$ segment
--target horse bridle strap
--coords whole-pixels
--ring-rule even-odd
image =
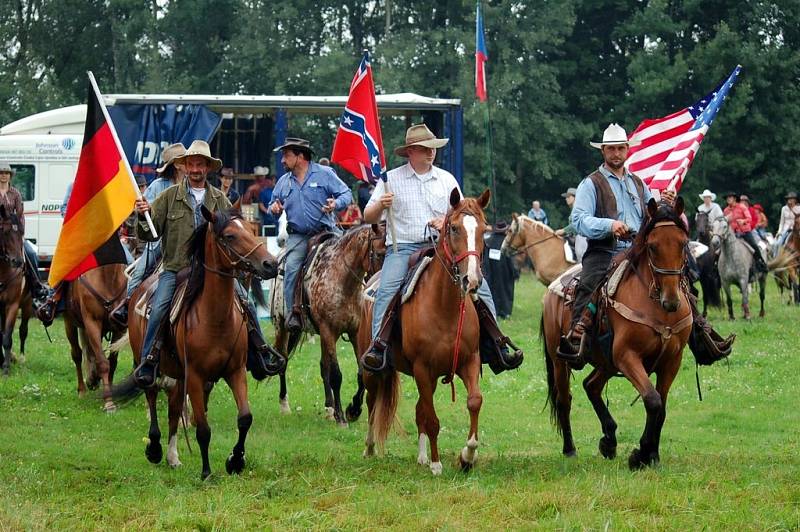
[[[650,255],[648,251],[648,264],[652,271],[656,274],[662,275],[679,276],[683,274],[683,266],[679,269],[674,269],[660,268],[655,265],[652,260]],[[659,227],[672,226],[678,227],[676,223],[671,221],[662,221],[657,223],[653,226],[653,230]]]
[[[111,310],[115,303],[127,289],[127,285],[123,285],[120,291],[111,299],[105,299],[83,276],[79,276],[79,281],[101,304],[107,312]]]

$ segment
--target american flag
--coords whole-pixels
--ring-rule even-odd
[[[483,18],[479,0],[477,4],[476,19],[476,59],[475,74],[476,96],[479,101],[483,102],[487,100],[488,94],[486,79],[486,67],[485,65],[488,61],[488,51],[485,44]]]
[[[701,143],[721,106],[739,75],[742,67],[738,64],[728,78],[710,93],[689,107],[662,118],[644,120],[628,138],[632,143],[626,163],[629,170],[640,177],[652,190],[664,190],[671,187],[678,192]]]

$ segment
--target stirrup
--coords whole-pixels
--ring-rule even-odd
[[[581,339],[580,345],[576,351],[573,343],[564,336],[560,338],[559,346],[556,350],[556,356],[561,360],[567,363],[572,368],[578,370],[583,369],[587,362],[584,355],[586,338],[586,331]]]
[[[364,369],[373,373],[381,373],[388,367],[388,353],[389,349],[388,344],[381,349],[379,347],[377,342],[373,342],[368,349],[360,359],[360,366]],[[382,354],[382,364],[378,367],[368,365],[365,360],[370,353],[376,353],[380,351]]]
[[[134,381],[139,388],[148,389],[156,385],[158,374],[160,358],[150,354],[143,359],[138,366],[134,369],[133,376]],[[142,370],[146,367],[152,367],[152,382],[144,382],[141,376]]]

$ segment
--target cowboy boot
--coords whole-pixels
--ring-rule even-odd
[[[360,366],[370,372],[377,373],[382,372],[388,366],[388,359],[390,339],[399,308],[401,298],[401,294],[397,293],[391,300],[383,318],[377,337],[372,340],[367,350],[362,356],[360,360]]]
[[[151,387],[156,383],[156,379],[158,375],[158,369],[160,360],[160,356],[162,345],[161,332],[159,329],[158,337],[154,343],[153,347],[147,355],[141,359],[140,364],[134,369],[133,378],[136,385],[141,389],[147,389]]]
[[[126,296],[119,305],[112,310],[109,316],[110,320],[122,328],[127,328],[128,324],[128,319],[129,315],[128,308],[130,300],[130,296]]]
[[[303,283],[304,271],[302,268],[298,274],[293,290],[294,296],[293,305],[290,311],[289,317],[286,321],[286,327],[289,332],[293,334],[300,334],[303,330],[303,316],[302,312],[303,304]]]
[[[587,333],[592,327],[595,311],[595,303],[589,302],[577,321],[573,323],[571,328],[566,335],[562,336],[558,347],[556,351],[557,357],[566,362],[574,369],[579,370],[583,368],[586,363],[585,357],[588,342]]]
[[[252,313],[249,305],[244,305],[248,331],[248,350],[246,368],[256,380],[260,381],[269,376],[275,376],[285,371],[287,361],[280,353],[265,341],[256,317]]]
[[[480,327],[480,351],[482,363],[487,363],[494,373],[498,374],[506,370],[518,368],[523,363],[524,354],[510,339],[502,334],[488,306],[478,297],[474,303],[478,315]],[[508,346],[514,349],[513,353],[509,352]]]
[[[693,319],[693,325],[688,344],[698,364],[703,365],[709,365],[730,355],[736,335],[731,333],[727,338],[722,338],[712,327],[710,323],[702,315],[698,310],[696,306],[696,298],[692,297],[688,297]]]

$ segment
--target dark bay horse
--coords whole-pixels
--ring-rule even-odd
[[[12,356],[13,333],[19,311],[22,307],[23,313],[20,328],[20,354],[24,357],[24,347],[30,316],[30,297],[25,289],[24,270],[23,237],[18,221],[0,204],[0,317],[2,346],[0,350],[0,367],[4,376],[9,375]]]
[[[651,200],[647,206],[649,217],[627,254],[629,263],[613,297],[601,297],[597,306],[607,312],[608,324],[613,333],[610,360],[596,341],[592,341],[590,362],[594,367],[582,384],[600,421],[603,435],[599,443],[600,454],[609,459],[617,455],[616,425],[601,395],[607,381],[619,371],[630,381],[642,397],[647,415],[645,428],[637,448],[632,451],[628,461],[630,469],[658,464],[660,436],[666,415],[666,406],[669,390],[680,367],[683,349],[691,333],[692,317],[682,274],[686,260],[685,249],[689,237],[679,215],[683,212],[683,200],[678,197],[674,209]],[[561,335],[569,328],[571,309],[557,293],[549,289],[545,296],[541,330],[544,340],[549,402],[553,421],[563,438],[563,453],[568,457],[576,454],[570,421],[571,395],[569,383],[571,373],[567,364],[555,355]],[[649,376],[656,373],[657,380],[654,388]]]
[[[267,280],[277,274],[277,261],[246,226],[238,211],[212,213],[202,206],[202,213],[208,223],[199,226],[192,237],[189,252],[192,262],[184,300],[161,356],[160,374],[176,381],[169,391],[169,438],[167,461],[172,468],[181,465],[177,448],[178,423],[182,415],[185,393],[189,395],[196,426],[196,436],[202,456],[201,478],[205,480],[211,473],[208,454],[211,432],[207,417],[207,403],[212,383],[223,378],[231,390],[237,406],[238,440],[226,461],[226,470],[229,474],[242,472],[245,466],[245,442],[252,420],[248,397],[246,370],[247,340],[246,318],[235,290],[236,271],[245,272]],[[139,363],[147,323],[145,318],[135,311],[135,305],[146,286],[144,282],[132,295],[129,310],[129,336],[135,364]],[[150,416],[149,440],[145,452],[148,460],[157,464],[162,460],[161,435],[156,410],[157,387],[146,390]],[[130,376],[124,386],[118,388],[118,395],[130,397],[138,392]]]
[[[341,391],[342,375],[337,358],[336,343],[344,333],[358,356],[356,340],[361,317],[361,300],[365,277],[380,270],[385,252],[385,227],[381,225],[362,225],[351,229],[342,236],[324,242],[317,255],[315,267],[305,282],[310,320],[306,324],[307,332],[319,334],[321,352],[320,369],[325,395],[325,407],[329,418],[344,426],[348,423],[341,404]],[[285,326],[282,277],[278,277],[271,287],[271,313],[276,332],[276,347],[288,360],[299,341],[299,335],[291,338]],[[287,413],[291,411],[288,403],[285,370],[280,376],[280,393],[279,398],[282,412]],[[363,395],[363,384],[359,377],[359,390]]]
[[[103,388],[104,411],[111,414],[117,410],[112,397],[113,379],[117,364],[118,354],[115,349],[110,349],[107,358],[103,346],[103,338],[110,335],[112,344],[123,336],[124,332],[115,327],[109,318],[111,312],[126,295],[127,279],[124,273],[126,264],[108,264],[89,270],[65,287],[65,303],[64,322],[66,335],[71,347],[71,357],[76,369],[79,396],[85,395],[87,387],[94,390],[101,381]],[[89,370],[88,383],[84,381],[82,366],[85,357]]]
[[[362,378],[366,387],[369,418],[364,457],[375,455],[375,444],[382,448],[395,418],[400,388],[399,373],[413,376],[420,394],[416,409],[416,422],[418,430],[418,464],[429,465],[434,476],[443,471],[438,448],[439,420],[435,411],[433,399],[439,377],[445,376],[449,384],[456,374],[466,386],[470,425],[466,445],[458,456],[463,470],[469,470],[475,463],[478,445],[478,420],[482,399],[478,381],[481,369],[479,350],[479,320],[471,298],[482,281],[481,260],[486,223],[483,211],[489,202],[490,194],[487,189],[479,198],[462,198],[456,188],[450,194],[450,205],[436,249],[436,257],[422,274],[412,297],[400,307],[399,323],[390,345],[393,366],[378,375],[365,371]],[[365,303],[359,329],[357,353],[365,353],[371,339],[372,304]],[[430,463],[427,454],[428,442],[431,450]]]
[[[697,266],[699,271],[699,280],[702,290],[703,309],[702,313],[706,317],[708,305],[719,309],[722,304],[720,293],[720,281],[716,263],[716,254],[711,241],[711,220],[709,220],[707,213],[702,212],[698,212],[695,218],[696,233],[697,241],[701,243],[710,249],[696,259]]]

